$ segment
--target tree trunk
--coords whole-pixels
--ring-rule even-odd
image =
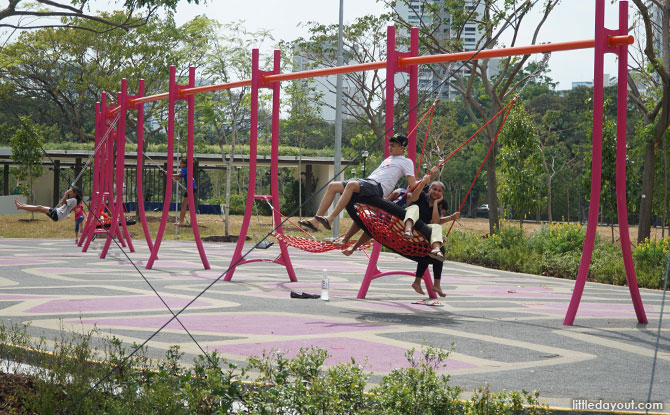
[[[640,215],[638,229],[637,243],[640,243],[650,236],[651,218],[652,214],[653,190],[655,175],[655,165],[656,159],[655,150],[655,146],[653,142],[648,142],[645,147],[644,166],[642,180],[642,192],[640,206]]]
[[[553,222],[552,207],[552,179],[551,174],[548,178],[547,183],[547,205],[548,221],[550,224]],[[569,207],[569,203],[568,201],[568,205]]]
[[[661,228],[661,238],[664,239],[665,237],[665,229],[666,223],[668,216],[668,171],[667,148],[667,134],[663,140],[663,175],[664,181],[663,204],[663,210]]]
[[[496,150],[495,145],[487,159],[487,199],[489,207],[489,233],[492,234],[497,233],[499,226],[497,187],[495,156]]]

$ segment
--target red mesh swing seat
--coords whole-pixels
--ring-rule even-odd
[[[356,209],[359,219],[365,224],[368,231],[373,238],[383,245],[388,247],[400,254],[409,256],[418,257],[427,256],[431,251],[429,243],[423,235],[415,230],[411,239],[405,238],[403,235],[405,227],[402,219],[378,207],[362,203],[357,203]]]
[[[332,242],[293,236],[275,232],[273,232],[273,236],[287,245],[307,252],[318,253],[327,252],[333,250],[341,250],[353,245],[350,243],[345,246],[341,247],[333,245]],[[362,245],[359,249],[366,249],[370,247],[370,242]]]

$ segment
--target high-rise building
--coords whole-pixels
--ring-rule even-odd
[[[330,76],[307,79],[303,80],[306,85],[313,89],[313,104],[318,107],[322,118],[328,122],[334,122],[335,118],[336,94],[336,75],[330,75]],[[313,60],[301,53],[295,53],[293,60],[293,71],[302,71],[314,69]],[[343,76],[343,105],[346,106],[346,101],[356,89],[353,82],[347,76]],[[343,110],[343,119],[352,118],[347,110]],[[348,110],[352,109],[350,104]],[[346,60],[343,64],[347,65]]]
[[[439,8],[442,0],[409,0],[405,2],[399,2],[396,11],[401,18],[413,26],[421,28],[426,27],[431,28],[431,32],[437,41],[445,41],[449,39],[460,39],[462,51],[475,51],[479,47],[483,34],[474,19],[470,19],[463,27],[451,27],[452,18],[445,7]],[[419,70],[419,90],[428,93],[435,92],[444,78],[460,67],[460,63],[453,63],[447,66],[435,64],[431,67],[426,65],[421,66]],[[479,16],[483,16],[485,6],[484,2],[473,0],[465,0],[464,5],[464,12]],[[445,84],[440,93],[440,99],[454,99],[459,93]],[[492,76],[499,72],[498,67],[500,59],[491,59],[489,62],[488,75]],[[469,76],[471,71],[464,67],[458,70],[461,76]],[[437,22],[433,22],[436,15]]]

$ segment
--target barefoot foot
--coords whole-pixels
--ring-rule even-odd
[[[355,249],[352,248],[354,247],[349,247],[345,249],[341,252],[346,256],[348,256],[352,255]]]
[[[348,242],[345,238],[341,237],[339,237],[332,241],[332,244],[336,247],[340,248],[341,247],[345,247]]]
[[[443,292],[439,284],[434,284],[432,290],[436,293],[441,297],[446,297],[446,293]]]
[[[412,283],[412,287],[416,292],[420,294],[425,295],[425,294],[422,288],[421,281],[422,280],[419,280]]]

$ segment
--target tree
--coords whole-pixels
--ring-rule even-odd
[[[23,32],[17,41],[0,50],[0,71],[3,89],[12,91],[11,99],[3,102],[6,106],[23,109],[24,113],[37,114],[41,123],[56,124],[60,127],[63,140],[86,142],[93,140],[95,102],[99,100],[102,91],[109,91],[109,102],[113,102],[122,78],[127,78],[131,89],[136,86],[140,78],[145,79],[145,93],[149,95],[166,91],[170,64],[178,65],[179,73],[185,73],[189,65],[198,65],[202,60],[212,31],[205,18],[197,18],[177,29],[172,18],[160,19],[156,16],[151,18],[146,24],[129,34],[119,29],[99,34],[67,28],[47,28],[31,32]],[[157,101],[145,105],[145,120],[164,118],[165,101]],[[103,16],[116,22],[124,17],[121,12]],[[83,22],[82,25],[99,26],[98,22]],[[134,125],[134,118],[130,117],[129,131]],[[153,122],[155,130],[162,129]],[[153,124],[148,121],[146,128]]]
[[[123,0],[123,19],[110,19],[104,15],[90,14],[91,4],[90,0],[9,0],[7,6],[0,10],[0,28],[23,29],[64,28],[64,27],[98,33],[102,33],[116,29],[131,30],[146,24],[162,8],[174,11],[179,0]],[[93,27],[82,23],[88,21],[99,24]],[[199,4],[201,0],[185,0],[189,3]],[[49,19],[47,23],[43,20]]]
[[[643,37],[644,41],[641,53],[633,61],[633,72],[629,72],[628,81],[630,98],[644,117],[644,125],[650,127],[642,129],[651,133],[646,135],[642,181],[642,192],[640,204],[640,216],[637,239],[638,244],[650,236],[656,167],[657,151],[667,137],[670,126],[670,0],[654,0],[650,2],[641,0],[633,0],[638,12],[637,17],[643,28]],[[642,84],[647,88],[644,94],[638,87],[638,83]]]
[[[538,130],[539,136],[537,142],[538,149],[540,154],[545,179],[547,199],[547,220],[553,223],[553,213],[552,209],[553,193],[553,181],[556,176],[568,168],[575,158],[568,147],[565,142],[559,140],[558,130],[561,130],[561,115],[559,110],[547,110],[542,117]]]
[[[408,29],[413,26],[419,26],[421,48],[431,54],[461,52],[465,50],[466,32],[474,27],[481,35],[473,49],[504,47],[498,40],[501,33],[509,28],[512,32],[510,47],[516,46],[520,29],[535,3],[528,1],[519,2],[514,0],[495,1],[491,0],[479,0],[467,5],[464,0],[423,0],[419,6],[412,0],[385,0],[398,24]],[[465,62],[461,70],[457,71],[458,65],[436,64],[431,66],[434,76],[440,79],[448,75],[447,85],[462,96],[464,105],[472,121],[481,126],[502,108],[532,76],[521,72],[529,61],[529,55],[492,60],[476,60]],[[489,229],[492,234],[499,228],[496,168],[496,148],[487,160],[487,196],[489,207]],[[546,0],[542,6],[542,15],[534,30],[530,44],[535,44],[540,30],[549,15],[559,0]],[[494,138],[496,126],[494,122],[485,129],[484,133],[489,145]],[[407,19],[398,13],[400,4],[410,9],[411,19]]]
[[[378,138],[384,136],[385,80],[382,69],[345,74],[343,93],[343,116],[351,118],[368,126]],[[344,63],[350,65],[385,60],[386,33],[385,28],[387,20],[385,16],[368,16],[359,17],[352,24],[343,26],[343,53]],[[310,35],[308,39],[300,38],[293,42],[293,47],[305,61],[308,68],[335,67],[337,62],[338,24],[326,25],[310,22],[308,24]],[[319,82],[325,87],[329,94],[336,94],[336,82],[334,77],[319,78]],[[334,109],[334,105],[324,100],[319,103]],[[402,90],[405,85],[397,85],[396,90]]]
[[[42,144],[44,140],[42,135],[39,129],[29,117],[22,116],[20,119],[20,124],[13,135],[10,140],[12,152],[11,159],[19,164],[16,174],[18,180],[22,181],[21,191],[28,199],[32,204],[33,198],[33,183],[35,179],[41,176],[43,171],[42,162],[43,155]],[[32,217],[34,220],[34,211]],[[25,181],[28,182],[26,187]]]
[[[324,143],[329,125],[320,117],[320,108],[312,104],[315,99],[319,100],[321,95],[307,79],[299,79],[290,82],[285,88],[288,106],[287,110],[289,115],[288,119],[281,123],[280,137],[286,137],[280,143],[296,145],[299,149],[298,162],[298,174],[296,188],[297,206],[299,210],[298,214],[302,219],[303,215],[302,203],[304,199],[311,197],[311,185],[307,183],[305,196],[302,192],[302,150],[306,143]],[[290,208],[286,206],[287,211],[291,212]],[[306,177],[306,181],[310,178]]]
[[[229,235],[230,186],[237,141],[240,133],[249,131],[249,122],[250,88],[246,86],[218,91],[203,98],[204,101],[200,104],[201,120],[214,128],[217,136],[222,158],[226,165],[225,228],[225,236]],[[273,39],[268,31],[248,32],[239,21],[221,26],[221,34],[213,40],[211,48],[208,52],[203,69],[202,76],[212,83],[227,83],[251,78],[251,48],[259,48],[264,42]],[[226,155],[223,146],[228,135],[231,145],[231,154]]]
[[[532,119],[522,106],[516,106],[508,118],[500,134],[500,160],[501,182],[498,188],[503,204],[511,206],[513,212],[519,215],[520,224],[522,228],[525,215],[541,206],[542,202],[542,157],[538,144],[538,139],[536,135],[537,126],[533,123]],[[489,205],[489,215],[491,210]]]

